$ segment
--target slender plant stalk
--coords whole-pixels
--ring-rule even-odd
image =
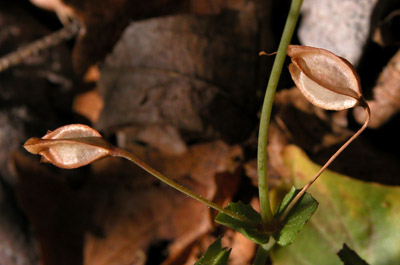
[[[266,150],[271,112],[276,89],[282,70],[286,55],[286,51],[292,37],[299,16],[302,0],[293,0],[289,12],[276,56],[268,83],[261,114],[258,142],[258,183],[260,203],[261,213],[263,223],[268,226],[268,225],[273,223],[273,215],[271,209],[269,197],[267,167],[267,150]]]
[[[289,204],[283,213],[279,218],[281,222],[284,220],[290,211],[296,204],[301,198],[303,195],[325,170],[339,155],[343,150],[347,148],[347,146],[357,138],[367,127],[370,120],[370,109],[366,101],[362,100],[361,102],[366,112],[366,119],[364,123],[360,129],[340,147],[331,157],[320,169],[316,174],[312,180],[302,188],[302,189]]]
[[[258,154],[257,158],[258,178],[258,182],[260,205],[262,219],[265,226],[273,225],[274,219],[270,205],[268,184],[267,165],[267,144],[270,120],[273,102],[276,90],[286,56],[286,52],[289,44],[292,38],[299,15],[303,0],[293,0],[289,12],[281,39],[271,72],[267,87],[261,114],[258,141]],[[266,262],[269,255],[269,252],[275,243],[275,240],[271,237],[270,241],[264,245],[259,245],[253,265],[264,265]]]
[[[119,157],[126,159],[134,163],[161,181],[175,189],[200,202],[201,202],[209,207],[214,209],[231,217],[248,223],[254,223],[253,221],[246,218],[226,209],[219,205],[197,194],[183,186],[175,182],[171,179],[154,169],[148,165],[143,161],[133,154],[125,150],[118,148],[112,148],[112,156]]]

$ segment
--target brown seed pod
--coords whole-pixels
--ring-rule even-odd
[[[31,138],[24,143],[24,148],[30,153],[43,155],[41,161],[51,163],[61,168],[71,169],[86,165],[106,156],[111,155],[112,150],[112,146],[105,141],[97,131],[88,126],[80,124],[73,124],[61,127],[52,132],[49,131],[46,135],[41,138]]]
[[[369,123],[370,117],[370,110],[368,105],[362,95],[359,77],[354,68],[348,61],[324,49],[294,45],[289,45],[287,53],[291,58],[292,63],[289,66],[289,70],[296,85],[310,102],[315,105],[324,109],[331,110],[341,110],[360,105],[365,109],[365,120],[363,126],[337,150],[308,183],[302,189],[290,203],[280,217],[281,222],[285,219],[287,215],[307,190],[319,177],[323,172],[350,143],[359,136]]]
[[[353,107],[359,103],[362,98],[362,95],[359,78],[355,70],[348,61],[326,50],[318,48],[295,45],[289,45],[287,53],[291,58],[292,63],[289,66],[289,70],[296,85],[310,102],[315,105],[324,109],[331,110],[341,110]]]

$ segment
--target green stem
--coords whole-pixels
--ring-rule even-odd
[[[253,265],[265,265],[270,251],[275,244],[277,242],[271,237],[268,243],[263,245],[259,245],[258,248],[255,259],[253,263]]]
[[[258,142],[258,182],[261,214],[264,225],[272,224],[273,220],[273,216],[270,205],[267,179],[268,179],[266,167],[267,165],[267,150],[266,150],[271,112],[276,89],[285,59],[286,55],[286,51],[291,39],[299,16],[302,0],[293,0],[290,9],[289,14],[284,29],[276,56],[268,83],[261,115]]]
[[[175,189],[196,200],[206,205],[211,208],[212,208],[233,218],[249,223],[254,223],[253,221],[246,218],[226,209],[219,205],[197,194],[183,186],[175,182],[171,179],[165,176],[161,173],[154,169],[148,165],[143,161],[133,154],[125,150],[117,148],[112,148],[112,156],[124,158],[134,163],[161,181]]]

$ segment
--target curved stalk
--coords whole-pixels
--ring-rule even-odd
[[[219,205],[197,194],[185,187],[175,182],[171,179],[154,169],[148,165],[143,161],[133,154],[125,150],[117,148],[113,148],[111,155],[115,157],[118,157],[126,159],[134,163],[164,183],[179,191],[192,198],[206,205],[211,208],[212,208],[233,218],[249,223],[254,223],[254,222],[246,218],[226,209]]]
[[[255,259],[253,263],[253,265],[265,265],[267,261],[268,256],[270,251],[275,244],[276,242],[274,238],[272,236],[267,244],[261,245],[259,245],[258,248]]]
[[[303,195],[319,177],[325,170],[339,155],[343,150],[347,148],[347,146],[357,138],[367,127],[370,120],[370,109],[367,103],[364,99],[361,99],[361,104],[364,108],[366,112],[366,119],[364,123],[360,129],[340,147],[331,157],[320,169],[316,174],[313,179],[302,188],[302,189],[289,204],[283,213],[280,217],[280,221],[282,222],[286,217],[290,211],[296,204],[301,198]]]

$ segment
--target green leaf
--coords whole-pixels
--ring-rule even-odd
[[[368,264],[381,265],[399,264],[400,258],[400,187],[394,187],[373,183],[367,183],[338,174],[328,170],[314,183],[309,192],[319,203],[319,208],[299,234],[294,243],[287,247],[278,247],[272,250],[271,256],[274,265],[293,264],[299,265],[312,264],[336,265],[343,264],[336,253],[342,248],[343,242],[352,247]],[[284,151],[284,160],[290,169],[294,183],[298,187],[304,186],[321,167],[310,161],[304,152],[297,147],[291,146]]]
[[[342,249],[337,254],[341,260],[344,264],[345,265],[369,265],[362,259],[361,259],[355,251],[350,248],[345,244],[344,244]]]
[[[228,260],[231,250],[230,248],[229,250],[226,248],[222,248],[221,243],[221,238],[218,238],[214,243],[209,246],[207,250],[203,255],[195,264],[196,265],[227,265]]]
[[[305,193],[302,197],[297,203],[295,207],[291,210],[285,219],[283,226],[274,236],[277,243],[282,246],[286,246],[291,244],[294,240],[303,227],[308,221],[316,210],[318,206],[318,202],[309,194]],[[275,215],[277,218],[282,214],[289,204],[300,191],[300,189],[296,190],[293,186],[292,189],[286,194],[278,208]]]
[[[249,205],[244,204],[241,202],[236,203],[232,202],[225,208],[252,221],[252,223],[245,222],[231,217],[223,213],[219,213],[216,217],[215,221],[220,224],[224,225],[233,229],[243,234],[244,236],[258,244],[266,244],[269,240],[270,235],[260,232],[259,230],[262,220],[260,214],[256,211]]]

